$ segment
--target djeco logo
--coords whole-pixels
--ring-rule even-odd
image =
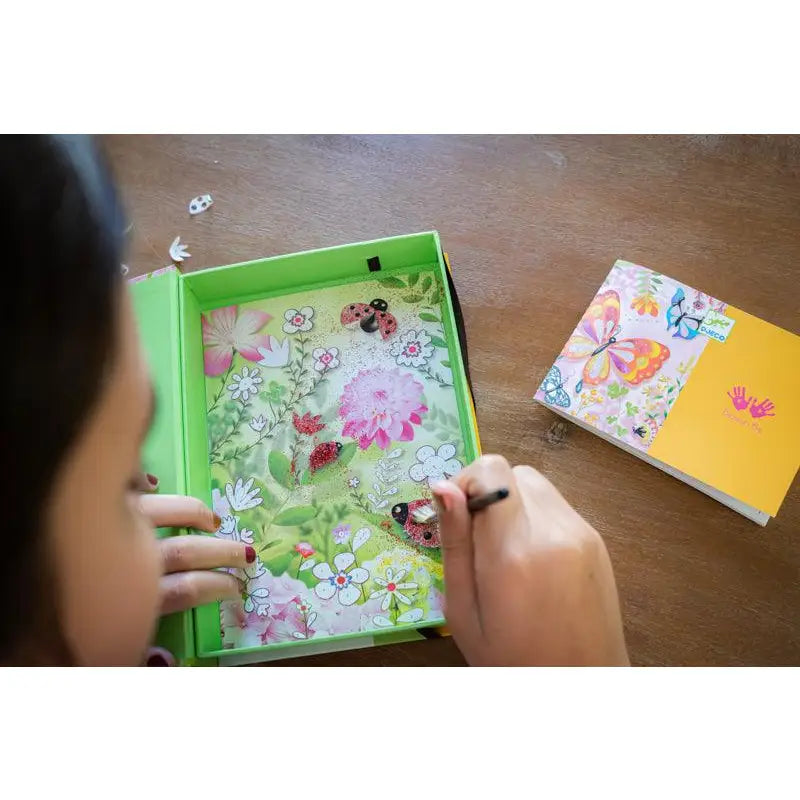
[[[735,322],[735,320],[715,310],[709,310],[699,328],[699,332],[707,336],[720,342],[725,342]]]

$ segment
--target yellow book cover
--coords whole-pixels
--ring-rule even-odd
[[[777,513],[800,464],[800,337],[643,266],[621,260],[617,261],[535,394],[536,400],[712,496],[763,525]]]

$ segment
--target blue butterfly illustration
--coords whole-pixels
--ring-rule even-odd
[[[568,394],[564,389],[564,382],[559,368],[554,365],[549,370],[540,387],[540,389],[544,394],[545,403],[565,408],[569,407],[571,401]]]
[[[674,327],[673,338],[681,338],[690,340],[697,336],[701,324],[703,320],[700,318],[690,316],[684,309],[685,297],[684,291],[679,286],[676,290],[672,298],[670,307],[667,311],[667,331]]]

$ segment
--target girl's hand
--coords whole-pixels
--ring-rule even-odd
[[[167,614],[214,602],[236,599],[241,596],[240,580],[228,573],[217,571],[221,568],[244,568],[255,561],[256,551],[252,546],[200,535],[185,535],[159,539],[164,571],[161,581],[161,614]],[[185,527],[214,533],[221,522],[208,507],[196,498],[173,495],[145,494],[139,498],[141,510],[154,527]]]
[[[501,456],[484,456],[455,477],[434,487],[439,513],[445,577],[447,624],[470,665],[628,665],[616,587],[609,557],[600,535],[583,520],[542,474],[527,466],[511,467]],[[505,486],[511,490],[508,498],[472,515],[467,511],[467,497],[486,493]]]

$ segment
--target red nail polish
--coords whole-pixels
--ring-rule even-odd
[[[256,552],[253,546],[247,545],[245,548],[245,554],[247,563],[253,563],[256,558]]]
[[[148,482],[152,488],[156,488],[159,482],[158,478],[154,474],[147,473],[146,478]]]
[[[217,529],[221,526],[222,520],[220,516],[214,512],[213,517],[213,522],[216,529]]]

